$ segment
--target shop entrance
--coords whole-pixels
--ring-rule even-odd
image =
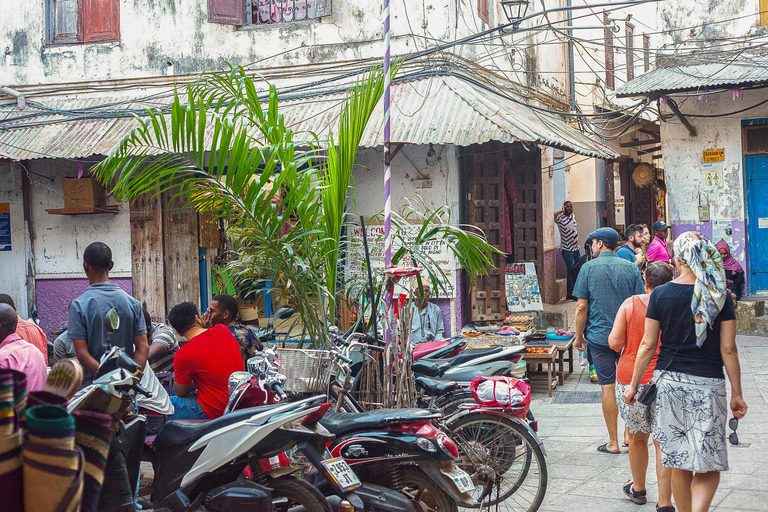
[[[746,198],[748,217],[748,234],[749,242],[748,247],[750,278],[750,291],[754,294],[768,294],[768,203],[765,199],[768,195],[768,154],[747,154],[746,159]]]

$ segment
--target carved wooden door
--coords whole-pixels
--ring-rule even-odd
[[[542,191],[541,160],[540,149],[533,147],[527,150],[520,144],[513,144],[505,154],[511,153],[512,169],[512,174],[514,178],[517,201],[511,208],[512,212],[512,252],[515,263],[534,262],[540,283],[543,276],[543,254]]]
[[[503,251],[505,246],[503,201],[504,185],[503,169],[504,147],[501,143],[493,141],[480,145],[474,145],[461,151],[460,165],[467,184],[466,207],[467,223],[478,228],[485,233],[490,244]],[[477,277],[470,293],[471,321],[499,321],[505,319],[506,309],[506,299],[504,291],[504,259],[497,254],[493,254],[494,267],[490,269],[488,275]]]

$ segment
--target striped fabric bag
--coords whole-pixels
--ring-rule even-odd
[[[75,439],[77,446],[81,448],[84,454],[84,480],[82,504],[82,512],[97,512],[100,495],[104,478],[104,474],[111,441],[114,435],[111,416],[103,413],[87,411],[76,411],[72,413],[74,417],[76,426]]]
[[[27,387],[26,374],[22,372],[12,370],[14,379],[13,390],[14,405],[15,425],[16,429],[25,428],[24,421],[26,416],[27,398]]]
[[[51,405],[37,405],[27,409],[27,422],[28,430],[23,445],[24,512],[80,512],[82,499],[84,456],[82,450],[75,445],[75,420],[64,408]]]
[[[18,375],[25,376],[12,370],[0,369],[0,498],[2,502],[0,509],[9,512],[23,512],[23,506],[22,438],[23,432],[17,429],[18,423],[15,411],[15,395],[20,395]]]

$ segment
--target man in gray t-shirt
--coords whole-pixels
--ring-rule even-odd
[[[126,293],[115,284],[109,281],[109,272],[113,266],[111,250],[105,243],[95,242],[87,247],[83,254],[83,268],[90,283],[88,289],[71,303],[69,309],[68,336],[72,341],[78,360],[82,364],[86,377],[92,377],[98,369],[100,357],[111,347],[116,346],[121,348],[143,368],[146,362],[149,350],[144,317],[141,306],[138,301]]]

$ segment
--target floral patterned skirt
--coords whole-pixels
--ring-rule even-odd
[[[654,375],[658,390],[655,407],[653,437],[660,444],[663,466],[697,472],[720,471],[728,470],[728,461],[726,443],[726,423],[728,415],[725,379],[700,377],[678,372],[664,372],[657,370]]]
[[[632,405],[628,405],[624,399],[624,393],[629,386],[628,385],[617,382],[615,388],[616,399],[622,419],[631,434],[641,432],[649,434],[652,432],[653,404],[649,405],[645,405],[638,402]],[[646,385],[640,385],[638,389],[638,394],[642,392]]]

